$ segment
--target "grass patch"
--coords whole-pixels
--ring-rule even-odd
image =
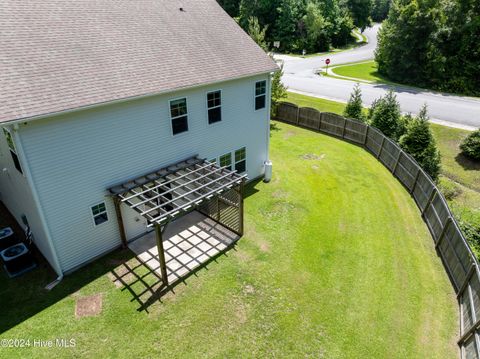
[[[394,83],[381,76],[378,72],[376,61],[372,61],[356,63],[342,65],[332,68],[332,72],[337,75],[342,76],[353,78],[361,81],[365,81],[377,83],[381,83],[394,84]]]
[[[451,358],[457,356],[458,310],[453,290],[434,248],[433,242],[416,206],[406,191],[378,161],[361,148],[330,137],[276,122],[271,139],[271,155],[274,165],[274,176],[271,183],[256,182],[248,185],[245,212],[246,233],[235,249],[200,271],[175,289],[175,295],[169,294],[148,307],[148,311],[138,311],[137,297],[152,296],[145,286],[155,281],[142,266],[132,269],[143,279],[131,281],[127,287],[119,288],[112,282],[110,273],[124,260],[130,260],[129,251],[117,252],[65,278],[61,284],[48,293],[41,288],[51,279],[45,270],[37,270],[17,280],[7,280],[2,271],[0,325],[1,338],[75,338],[75,348],[40,348],[2,349],[2,354],[8,358],[25,357],[47,358],[56,357],[246,357],[404,358]],[[74,319],[76,299],[100,293],[103,299],[102,312],[97,316]]]
[[[346,104],[334,101],[318,98],[308,96],[291,92],[288,92],[288,96],[285,100],[292,103],[296,104],[301,107],[311,107],[323,112],[330,112],[339,114],[343,113],[345,108]]]
[[[431,127],[440,151],[442,155],[442,173],[447,177],[463,185],[476,191],[480,192],[480,163],[472,161],[462,155],[459,147],[464,138],[471,132],[466,130],[452,128],[435,124],[431,124]]]
[[[431,128],[442,157],[442,178],[440,182],[440,188],[448,198],[450,207],[458,220],[466,222],[469,225],[480,229],[480,163],[472,161],[461,154],[459,146],[462,141],[470,132],[470,131],[448,127],[436,124],[431,124]],[[287,100],[298,105],[315,108],[321,111],[333,112],[338,114],[342,114],[346,104],[292,93],[289,93]],[[470,234],[470,243],[477,257],[480,257],[480,243],[477,243],[472,239],[474,235]]]
[[[352,30],[351,36],[351,40],[346,45],[337,47],[338,48],[333,48],[329,51],[314,53],[310,54],[308,53],[304,56],[300,53],[286,53],[285,55],[296,57],[309,58],[326,55],[331,54],[335,54],[361,46],[367,43],[368,41],[367,37],[363,34],[357,29]]]

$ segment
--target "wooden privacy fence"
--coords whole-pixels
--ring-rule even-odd
[[[405,152],[393,141],[376,128],[355,120],[331,113],[323,113],[311,108],[301,108],[292,103],[283,102],[278,105],[276,119],[280,121],[329,134],[358,144],[370,151],[378,160],[386,166],[399,181],[403,184],[413,197],[430,231],[436,247],[455,290],[459,304],[460,314],[460,337],[458,341],[462,358],[475,358],[480,359],[480,276],[479,265],[450,210],[444,197],[431,179],[411,156]]]

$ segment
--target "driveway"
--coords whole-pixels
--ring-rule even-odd
[[[291,91],[341,102],[347,102],[355,82],[345,80],[319,76],[315,74],[316,70],[325,66],[325,59],[330,57],[331,65],[337,65],[345,63],[368,60],[373,58],[377,42],[376,37],[379,28],[378,24],[364,32],[368,39],[368,44],[357,48],[339,53],[308,58],[295,57],[283,55],[276,55],[275,58],[284,61],[284,74],[282,81]],[[429,113],[433,122],[455,127],[473,130],[480,127],[480,99],[441,93],[413,88],[406,86],[394,86],[379,84],[372,84],[360,83],[365,106],[370,106],[373,100],[385,94],[390,88],[394,89],[403,112],[416,114],[424,103],[428,104]]]

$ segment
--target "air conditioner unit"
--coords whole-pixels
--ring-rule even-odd
[[[5,227],[7,228],[0,229],[0,251],[1,251],[18,243],[20,243],[18,239],[15,235],[13,231],[10,227]]]
[[[19,243],[12,246],[0,252],[0,257],[4,263],[4,267],[11,278],[16,277],[29,271],[35,268],[37,265],[33,257],[27,247],[23,243]]]

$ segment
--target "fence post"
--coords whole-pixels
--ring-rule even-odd
[[[370,126],[368,125],[366,125],[366,129],[364,143],[363,145],[366,147],[367,143],[369,130]]]
[[[319,114],[319,118],[318,131],[321,131],[321,128],[323,113],[319,111],[318,110]]]
[[[399,154],[396,161],[392,171],[392,174],[396,175],[395,174],[396,170],[400,160],[401,156],[403,152],[400,148],[399,153]]]
[[[421,170],[419,166],[418,169],[417,173],[415,177],[414,183],[411,190],[410,189],[410,193],[411,195],[414,191],[416,187],[418,180]]]
[[[476,271],[476,265],[473,263],[472,263],[469,271],[466,276],[464,281],[460,287],[457,295],[457,299],[459,299],[462,297],[463,293],[467,287],[469,283],[471,278]]]
[[[432,192],[430,195],[429,199],[425,207],[422,211],[422,215],[423,217],[425,213],[428,208],[432,203],[434,199],[437,192],[435,187],[433,187]]]
[[[382,136],[382,140],[380,148],[378,153],[376,157],[378,158],[376,159],[379,159],[382,152],[385,140],[386,137],[382,134],[383,138]]]
[[[297,111],[296,120],[296,124],[299,125],[299,120],[300,108],[301,107],[297,106]]]
[[[347,123],[347,118],[344,117],[344,123],[342,135],[342,138],[345,138],[345,135]]]
[[[439,238],[436,244],[435,245],[436,248],[438,248],[442,241],[445,236],[446,232],[446,231],[452,222],[452,218],[450,215],[447,219],[445,224],[443,228]]]

